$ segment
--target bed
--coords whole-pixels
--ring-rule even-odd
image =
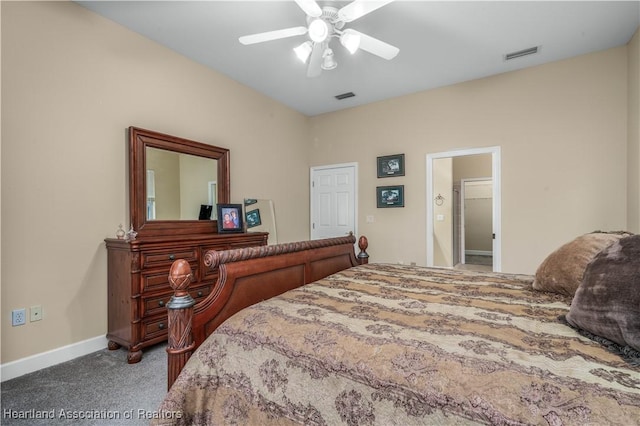
[[[240,424],[387,425],[464,424],[621,425],[640,424],[640,367],[571,324],[572,295],[534,289],[537,276],[478,272],[384,264],[367,264],[362,239],[360,256],[353,253],[354,238],[322,240],[323,247],[306,245],[238,250],[213,254],[208,264],[220,268],[220,282],[233,282],[233,291],[245,294],[273,281],[271,276],[292,269],[306,271],[273,294],[262,294],[255,300],[234,306],[224,318],[215,319],[224,308],[217,307],[214,314],[201,321],[202,307],[177,307],[179,322],[170,320],[169,369],[172,355],[185,361],[176,377],[159,409],[154,424]],[[177,298],[182,297],[188,271],[173,270]],[[325,268],[310,275],[315,255]],[[635,286],[640,270],[633,266],[629,275]],[[340,266],[326,267],[335,254]],[[209,331],[193,331],[208,322]]]

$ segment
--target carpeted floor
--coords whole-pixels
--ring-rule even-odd
[[[484,265],[489,266],[493,264],[493,256],[485,255],[466,255],[465,258],[465,263],[467,264]]]
[[[460,264],[455,265],[455,269],[466,270],[483,271],[488,272],[493,270],[493,256],[477,255],[465,255],[465,264],[458,263]]]
[[[45,425],[68,424],[93,425],[147,425],[166,393],[167,385],[167,357],[164,343],[145,350],[141,361],[136,364],[127,364],[126,359],[127,351],[123,349],[112,351],[106,349],[54,366],[1,383],[1,403],[2,413],[0,425]],[[35,418],[50,415],[54,418]],[[30,416],[26,419],[19,419],[18,416]]]

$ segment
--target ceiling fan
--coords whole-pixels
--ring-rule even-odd
[[[339,9],[329,6],[320,7],[315,0],[294,0],[307,16],[307,26],[300,26],[243,36],[239,38],[240,43],[247,45],[307,34],[309,39],[293,49],[303,64],[308,62],[307,77],[314,77],[319,76],[323,70],[335,69],[337,65],[330,44],[331,38],[338,38],[341,44],[352,54],[360,49],[388,60],[393,59],[399,52],[398,48],[368,35],[349,28],[343,29],[345,24],[353,21],[395,0],[356,0]]]

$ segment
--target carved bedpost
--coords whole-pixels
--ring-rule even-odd
[[[358,255],[357,254],[358,263],[362,265],[363,264],[368,264],[368,260],[369,256],[366,250],[368,246],[368,241],[366,237],[365,236],[361,236],[358,241],[358,245],[360,249],[360,251]]]
[[[195,301],[188,292],[191,281],[192,273],[189,263],[185,260],[179,259],[172,264],[169,275],[169,282],[175,293],[167,304],[168,314],[168,344],[167,348],[168,358],[168,388],[169,390],[194,350],[195,344],[192,337],[191,330],[193,314],[193,308]]]

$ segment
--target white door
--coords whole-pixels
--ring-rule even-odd
[[[315,167],[311,168],[310,173],[311,188],[310,193],[311,209],[311,239],[318,239],[343,236],[348,235],[350,232],[357,236],[356,222],[357,208],[357,163]]]

